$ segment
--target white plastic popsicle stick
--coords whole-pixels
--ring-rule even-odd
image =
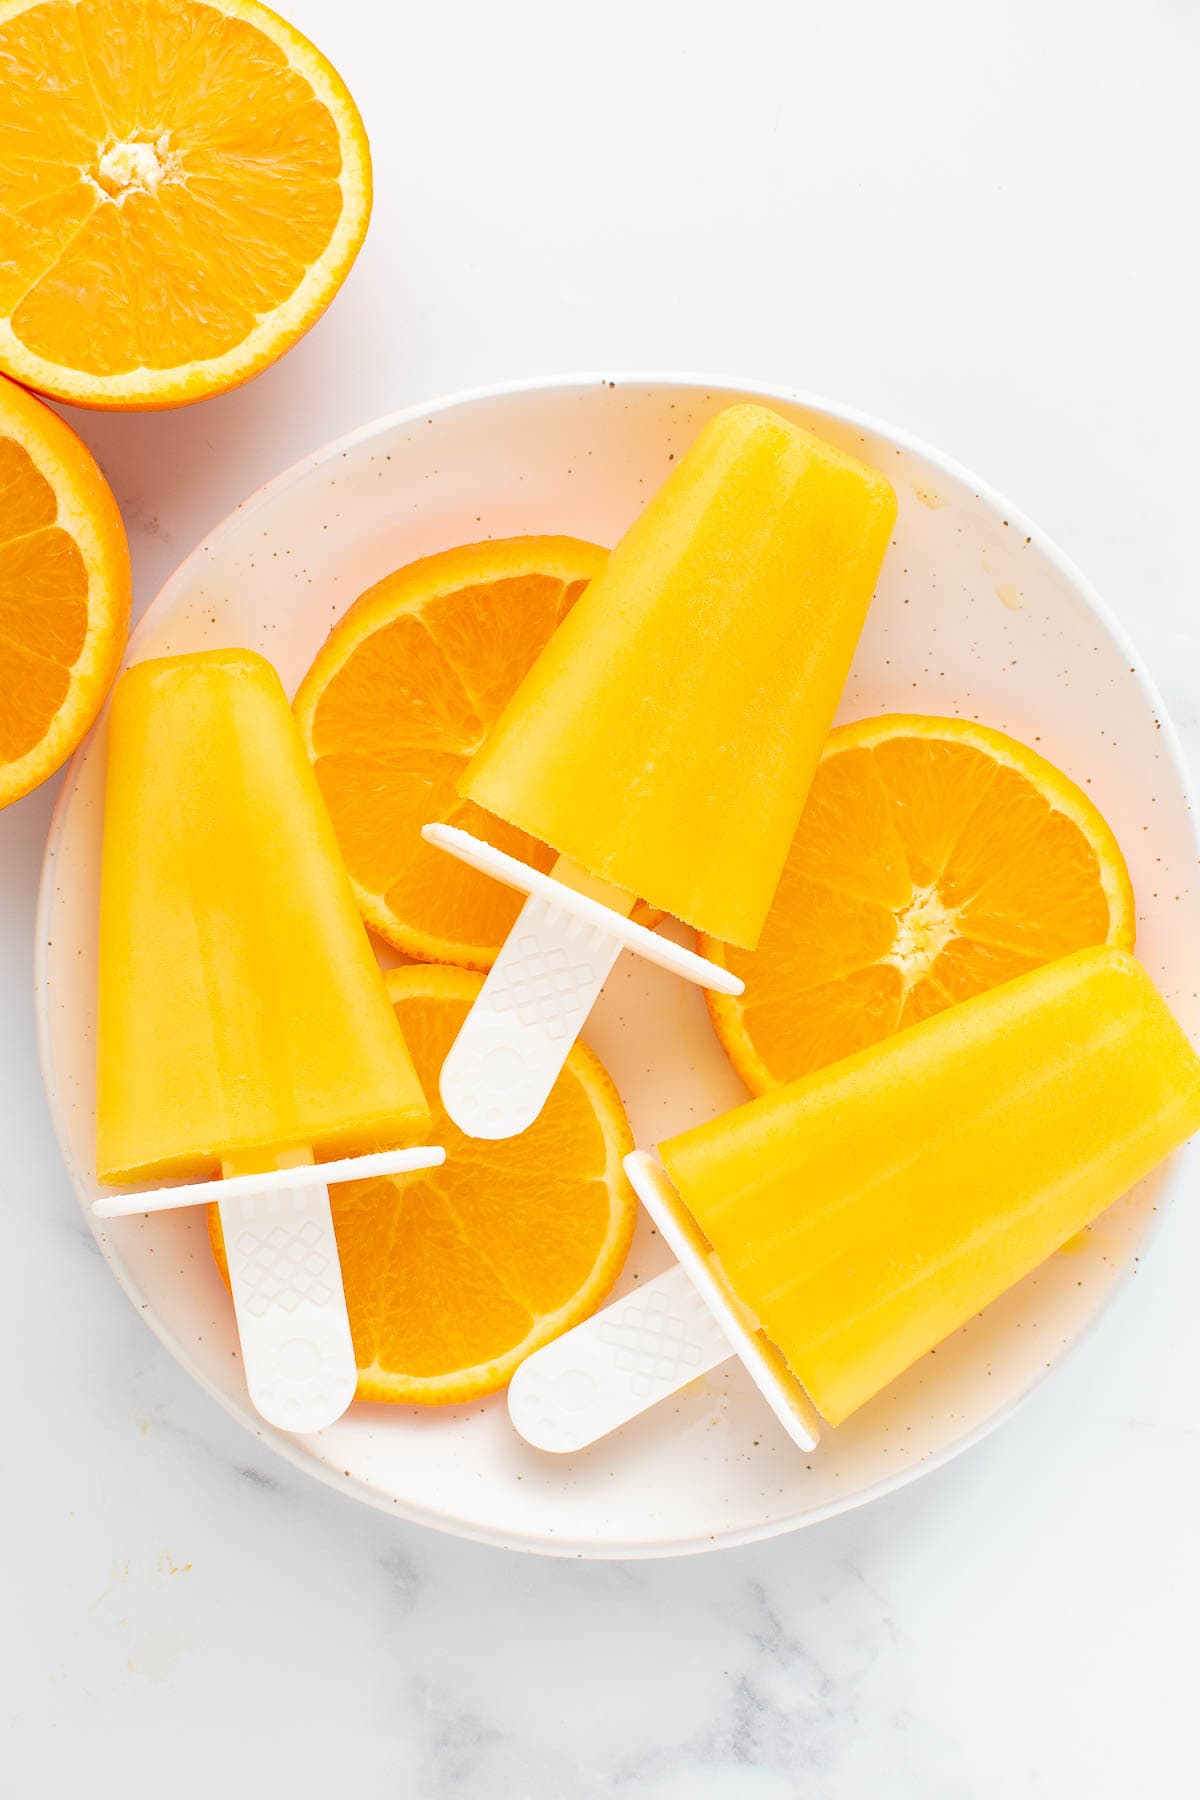
[[[551,875],[538,871],[460,828],[434,822],[422,827],[422,838],[474,868],[527,895],[539,895],[616,937],[621,947],[632,949],[645,959],[700,986],[735,996],[744,992],[744,982],[733,973],[612,910],[599,901],[571,889]]]
[[[539,896],[527,899],[442,1067],[439,1080],[441,1099],[454,1123],[475,1138],[500,1139],[515,1136],[534,1122],[542,1110],[568,1054],[622,949],[619,938]]]
[[[713,1252],[658,1162],[642,1151],[626,1156],[624,1166],[637,1194],[680,1263],[532,1354],[518,1369],[508,1392],[509,1413],[516,1430],[538,1449],[561,1452],[585,1448],[735,1355],[741,1360],[775,1416],[798,1447],[810,1452],[818,1441],[821,1421],[779,1352],[728,1289]]]
[[[531,1355],[517,1370],[508,1389],[509,1415],[520,1434],[538,1449],[562,1453],[584,1448],[732,1357],[734,1348],[682,1268],[677,1264]]]
[[[295,1183],[220,1200],[220,1213],[248,1395],[265,1421],[289,1432],[312,1433],[337,1420],[355,1397],[357,1371],[327,1187]]]
[[[368,1154],[324,1163],[304,1160],[268,1171],[109,1197],[93,1202],[93,1212],[105,1218],[170,1209],[214,1201],[218,1203],[248,1395],[266,1422],[290,1432],[311,1434],[336,1421],[355,1397],[357,1371],[329,1197],[329,1182],[407,1172],[444,1163],[444,1149],[428,1146]]]
[[[223,1203],[236,1196],[264,1194],[276,1188],[308,1187],[321,1188],[335,1183],[438,1166],[445,1162],[445,1150],[437,1145],[364,1154],[360,1156],[258,1173],[107,1195],[92,1202],[92,1212],[98,1219],[132,1216],[218,1201]]]
[[[422,828],[425,839],[469,865],[529,895],[442,1067],[439,1092],[449,1115],[466,1134],[485,1139],[508,1138],[526,1129],[538,1116],[621,950],[626,948],[692,982],[732,995],[744,991],[740,978],[544,873],[533,869],[457,827],[433,823]]]

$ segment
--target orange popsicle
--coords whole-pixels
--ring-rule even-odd
[[[547,644],[459,781],[462,794],[556,849],[581,869],[725,941],[752,947],[761,929],[860,635],[895,517],[896,497],[884,477],[765,407],[744,403],[713,418],[630,528]]]
[[[328,1195],[328,1182],[440,1164],[444,1151],[412,1143],[431,1124],[427,1107],[353,899],[326,812],[278,677],[267,662],[246,650],[199,653],[138,664],[119,681],[112,704],[101,886],[96,1170],[102,1183],[128,1183],[163,1176],[201,1179],[94,1202],[101,1218],[217,1201],[229,1257],[229,1272],[249,1395],[263,1418],[289,1431],[317,1431],[337,1418],[355,1395],[357,1373]]]
[[[1086,949],[1012,981],[661,1145],[664,1168],[719,1258],[727,1280],[775,1343],[822,1416],[836,1425],[1054,1252],[1200,1127],[1200,1061],[1143,968],[1125,951]]]
[[[642,1151],[624,1159],[631,1182],[679,1262],[525,1360],[509,1387],[509,1413],[522,1436],[546,1451],[578,1451],[737,1354],[786,1432],[806,1451],[816,1448],[819,1414],[836,1426],[1058,1249],[1200,1127],[1200,1061],[1147,975],[1127,952],[1087,949],[1001,986],[660,1145],[661,1164]]]
[[[223,1160],[269,1168],[279,1154],[304,1149],[336,1157],[415,1140],[430,1125],[427,1108],[345,876],[334,836],[278,677],[266,660],[246,650],[221,650],[138,664],[118,684],[111,713],[101,896],[97,1126],[97,1171],[104,1182],[216,1174]]]

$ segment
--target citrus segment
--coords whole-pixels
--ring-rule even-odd
[[[176,404],[225,389],[257,373],[292,343],[324,309],[347,272],[364,235],[370,208],[369,155],[360,118],[340,78],[311,44],[257,0],[0,0],[0,213],[6,225],[5,255],[0,263],[0,367],[41,391],[85,405],[137,408]]]
[[[615,1280],[629,1247],[637,1206],[620,1164],[633,1142],[616,1091],[592,1053],[576,1044],[538,1122],[518,1139],[494,1142],[464,1137],[436,1101],[439,1069],[483,980],[463,970],[416,966],[390,972],[386,982],[433,1113],[432,1140],[445,1146],[448,1161],[438,1169],[345,1184],[330,1191],[359,1374],[359,1399],[440,1405],[480,1397],[504,1386],[523,1357],[593,1311]],[[211,1207],[208,1219],[215,1253],[224,1272],[218,1208]]]
[[[1073,819],[1057,809],[1019,769],[998,768],[971,816],[970,825],[951,850],[938,883],[947,905],[957,909],[962,935],[1028,953],[1043,961],[1089,944],[1106,942],[1110,909],[1095,848]]]
[[[841,727],[829,737],[759,947],[751,953],[701,938],[703,952],[741,976],[746,986],[741,998],[707,995],[715,1027],[734,1065],[753,1092],[763,1093],[1075,949],[1098,944],[1133,947],[1134,900],[1124,859],[1109,827],[1081,790],[1040,755],[998,731],[961,720],[894,715]]]
[[[296,711],[365,920],[386,940],[415,957],[487,968],[518,914],[519,895],[424,844],[420,827],[435,820],[459,825],[542,871],[553,866],[554,852],[457,795],[457,778],[544,644],[607,555],[600,547],[563,537],[527,537],[463,546],[412,563],[368,589],[335,627],[296,695]]]
[[[805,807],[805,829],[796,833],[785,868],[787,878],[810,878],[840,906],[849,899],[885,910],[903,906],[911,896],[912,882],[895,815],[895,808],[869,750],[849,750],[823,767],[821,780],[812,785]],[[853,818],[854,830],[847,831],[847,817]]]
[[[100,709],[122,654],[129,621],[131,578],[125,535],[113,497],[88,450],[57,414],[0,376],[0,807],[20,797],[50,775],[76,746]]]

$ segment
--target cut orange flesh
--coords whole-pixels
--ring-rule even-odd
[[[340,77],[306,39],[256,0],[0,0],[0,368],[39,392],[86,406],[133,409],[175,405],[227,389],[253,376],[287,349],[319,316],[343,280],[360,246],[370,213],[370,163],[363,123]]]
[[[123,653],[130,618],[131,576],[125,533],[113,496],[86,446],[53,411],[0,375],[0,807],[19,798],[54,772],[75,748],[100,710]]]
[[[1135,931],[1134,900],[1126,864],[1112,831],[1084,792],[1039,754],[998,731],[962,720],[893,714],[837,728],[828,739],[764,932],[754,953],[701,939],[702,952],[741,976],[747,986],[741,997],[706,996],[717,1033],[739,1074],[756,1095],[804,1075],[964,999],[1074,950],[1103,944],[1132,949]]]
[[[445,1146],[448,1160],[440,1168],[334,1186],[331,1201],[359,1373],[358,1399],[434,1406],[479,1398],[505,1386],[524,1357],[595,1310],[619,1273],[632,1237],[637,1205],[620,1164],[633,1142],[618,1095],[595,1056],[577,1043],[538,1121],[517,1139],[493,1142],[464,1137],[436,1101],[440,1066],[482,984],[482,977],[462,970],[413,966],[387,975],[389,992],[434,1115],[431,1141]],[[214,1253],[225,1274],[218,1208],[208,1212]]]
[[[335,627],[297,693],[294,707],[366,922],[390,943],[418,959],[488,968],[523,903],[515,892],[424,843],[419,829],[430,821],[462,826],[543,872],[555,863],[554,852],[458,796],[456,785],[461,771],[556,626],[608,555],[598,546],[566,537],[523,537],[464,546],[422,559],[390,575],[362,596]]]

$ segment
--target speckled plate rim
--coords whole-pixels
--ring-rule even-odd
[[[1132,1276],[1132,1263],[1122,1273],[1107,1300],[1061,1352],[994,1414],[923,1460],[824,1507],[772,1519],[760,1525],[686,1536],[576,1543],[565,1537],[519,1536],[483,1528],[475,1520],[386,1497],[355,1480],[345,1481],[212,1382],[153,1308],[140,1288],[110,1257],[90,1208],[90,1195],[84,1175],[66,1148],[70,1139],[51,1075],[48,1021],[48,957],[43,921],[58,874],[58,846],[77,762],[90,740],[90,733],[68,765],[51,817],[38,892],[35,952],[35,1018],[39,1060],[53,1124],[69,1177],[102,1256],[137,1312],[179,1364],[236,1422],[302,1472],[391,1516],[495,1547],[558,1557],[607,1561],[672,1557],[755,1543],[821,1522],[884,1497],[957,1458],[1009,1420],[1052,1371],[1088,1339]],[[1149,671],[1121,622],[1072,560],[1018,507],[972,471],[922,439],[879,418],[802,389],[728,375],[649,371],[572,373],[512,380],[459,391],[385,414],[301,457],[227,514],[183,560],[153,598],[129,638],[122,668],[134,657],[152,614],[185,586],[213,548],[244,527],[246,518],[335,458],[387,432],[462,407],[521,396],[602,385],[617,389],[650,386],[683,392],[730,391],[808,409],[850,427],[872,433],[934,465],[1025,534],[1123,651],[1144,703],[1159,722],[1163,747],[1188,811],[1192,853],[1200,860],[1200,821],[1196,790],[1177,732]],[[1150,1220],[1141,1242],[1148,1247],[1162,1227],[1165,1205]]]

